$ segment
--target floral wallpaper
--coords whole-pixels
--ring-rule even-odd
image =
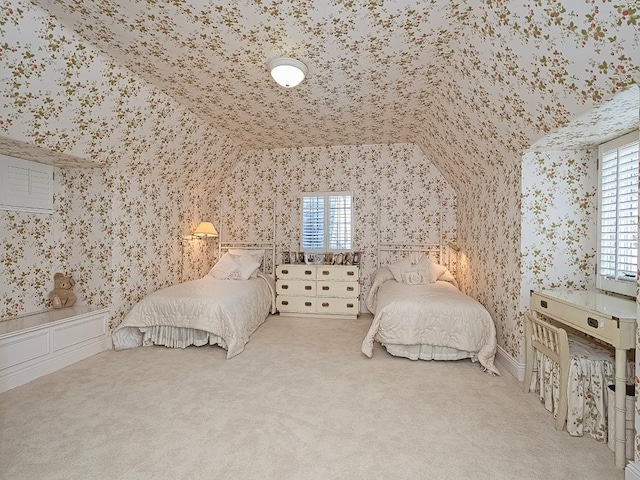
[[[379,204],[390,236],[413,238],[436,235],[455,239],[460,248],[458,279],[464,291],[483,302],[496,321],[500,348],[519,362],[523,359],[521,315],[529,285],[564,283],[571,274],[541,260],[537,250],[550,252],[564,267],[577,269],[576,283],[588,285],[589,241],[568,236],[569,215],[586,228],[591,218],[589,152],[596,143],[637,127],[639,107],[628,109],[637,97],[640,10],[636,0],[521,0],[456,0],[316,1],[154,2],[102,0],[2,0],[0,7],[0,65],[7,74],[0,79],[0,152],[58,165],[54,215],[44,217],[0,211],[0,316],[8,316],[44,307],[52,273],[61,268],[76,276],[82,302],[112,306],[112,323],[117,324],[134,300],[159,287],[206,273],[216,256],[217,242],[182,240],[201,221],[223,216],[224,232],[235,237],[250,237],[249,224],[264,229],[276,218],[275,237],[280,249],[297,243],[295,223],[290,213],[296,197],[287,182],[298,188],[346,187],[356,193],[356,207],[364,211],[355,237],[364,250],[367,276],[373,267],[377,218],[369,215]],[[269,60],[286,54],[308,64],[309,77],[296,89],[278,88],[265,69]],[[567,198],[570,202],[555,212],[546,198]],[[568,160],[586,169],[574,173],[565,168]],[[548,218],[553,224],[544,231],[538,221]]]
[[[201,220],[208,220],[216,205],[216,190],[212,189],[241,157],[236,144],[161,92],[89,46],[47,14],[28,3],[4,1],[0,10],[1,68],[12,75],[1,79],[0,146],[2,153],[56,165],[54,215],[37,215],[0,210],[0,318],[41,310],[48,307],[47,294],[53,287],[53,274],[57,271],[68,272],[76,281],[75,289],[80,303],[111,307],[111,322],[116,325],[135,302],[152,291],[191,276],[203,275],[215,260],[216,246],[183,241],[181,236],[190,234]]]
[[[353,251],[362,251],[361,266],[362,300],[370,285],[370,278],[378,264],[378,237],[384,242],[434,243],[447,245],[448,241],[454,241],[456,233],[456,194],[439,172],[414,144],[396,144],[391,145],[374,145],[261,150],[247,152],[243,161],[226,180],[222,190],[223,208],[220,238],[225,241],[275,241],[278,264],[283,251],[300,251],[300,197],[303,192],[349,191],[353,193]],[[448,247],[444,247],[443,260],[448,259]]]
[[[597,229],[597,150],[531,152],[524,155],[522,177],[522,233],[521,237],[522,265],[522,278],[520,310],[523,314],[529,306],[529,292],[533,289],[582,289],[595,288],[595,264]]]

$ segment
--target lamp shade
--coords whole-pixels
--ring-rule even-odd
[[[308,69],[305,64],[297,60],[290,58],[278,58],[269,62],[268,68],[274,80],[280,85],[286,88],[291,88],[296,86],[302,82],[308,73]]]
[[[199,237],[218,237],[218,233],[214,226],[211,222],[201,222],[196,229],[193,234],[194,236]]]

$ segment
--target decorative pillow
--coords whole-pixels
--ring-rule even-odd
[[[238,257],[239,259],[239,270],[241,279],[245,280],[250,278],[256,276],[258,271],[261,264],[261,260],[251,255],[242,255]]]
[[[225,253],[209,272],[215,278],[223,280],[237,280],[241,279],[239,262],[240,256],[227,253]]]
[[[429,267],[430,274],[429,278],[429,282],[432,283],[436,282],[440,277],[448,271],[447,267],[438,264],[429,258],[428,260],[430,264]]]
[[[421,285],[430,283],[430,260],[425,256],[418,259],[406,258],[388,266],[395,280],[402,283],[413,285]]]
[[[241,276],[245,279],[255,277],[259,268],[262,263],[264,252],[261,250],[253,250],[231,249],[227,253],[238,256],[239,258]]]

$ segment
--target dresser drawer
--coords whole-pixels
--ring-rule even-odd
[[[316,280],[316,266],[299,265],[287,264],[277,265],[276,271],[276,275],[277,279],[295,279]]]
[[[318,299],[311,297],[279,296],[277,298],[277,307],[280,312],[310,313],[317,313],[317,307]]]
[[[534,292],[531,296],[530,301],[530,305],[531,309],[548,316],[562,318],[565,314],[566,305],[564,303],[539,295]]]
[[[593,312],[587,312],[577,309],[567,307],[565,311],[562,319],[564,323],[592,336],[613,345],[619,344],[620,338],[620,330],[616,321],[603,316],[597,315]]]
[[[612,316],[608,316],[582,306],[561,302],[544,295],[539,295],[534,292],[531,296],[531,309],[556,321],[563,325],[570,327],[617,347],[625,349],[634,348],[635,344],[635,322],[621,321]]]
[[[300,295],[305,296],[316,296],[316,281],[292,280],[281,280],[277,282],[276,291],[278,295],[291,296],[295,295],[296,296]]]
[[[357,298],[352,299],[342,298],[336,298],[326,297],[317,299],[317,307],[316,311],[320,314],[349,315],[357,316],[359,312],[359,302]]]
[[[319,280],[317,283],[317,297],[331,297],[354,298],[359,298],[359,284],[355,282],[324,281],[323,281]]]
[[[318,266],[317,277],[318,280],[347,281],[357,281],[359,278],[359,268],[356,266]]]

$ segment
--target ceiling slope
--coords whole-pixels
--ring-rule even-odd
[[[520,152],[548,133],[553,132],[633,82],[640,49],[637,9],[622,2],[510,2],[506,0],[430,0],[362,1],[348,0],[292,2],[271,1],[193,2],[38,0],[38,4],[114,59],[154,85],[247,149],[383,143],[417,143],[454,185],[460,186],[471,175],[492,174],[519,161]],[[265,68],[268,61],[279,56],[292,56],[308,64],[309,78],[292,90],[275,85]]]

